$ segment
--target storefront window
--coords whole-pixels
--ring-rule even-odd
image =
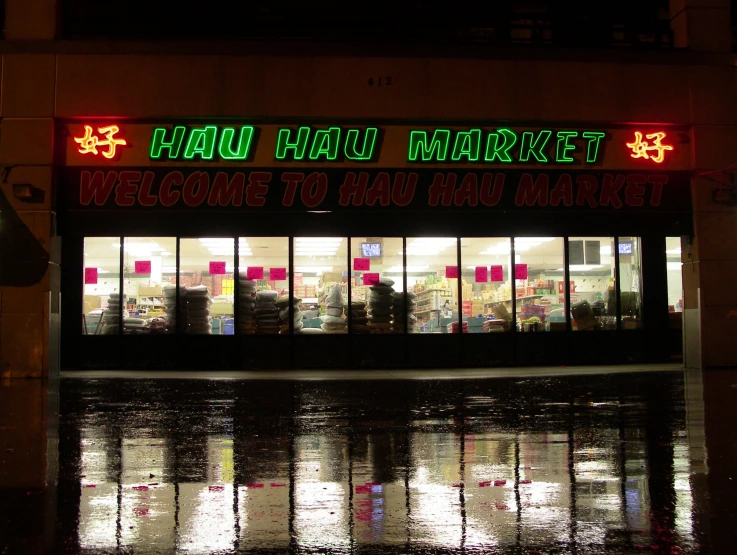
[[[566,313],[564,282],[564,238],[540,237],[519,237],[514,239],[515,259],[514,267],[517,321],[518,330],[524,332],[547,331],[566,331]]]
[[[351,304],[352,332],[360,334],[365,333],[383,334],[404,332],[406,319],[410,318],[414,321],[413,305],[408,313],[406,309],[403,288],[403,242],[401,238],[355,237],[351,239]]]
[[[461,243],[462,308],[464,326],[468,326],[468,333],[487,333],[508,331],[512,330],[512,286],[510,270],[511,266],[511,240],[507,238],[462,238]]]
[[[668,311],[677,313],[683,311],[683,295],[681,251],[681,237],[666,237],[667,274],[668,300]]]
[[[244,334],[288,334],[290,329],[289,262],[288,237],[240,237],[239,243],[239,331]],[[299,305],[301,298],[297,296],[292,302],[296,305],[293,314],[295,329],[302,329],[302,315]],[[233,333],[228,328],[228,323],[226,319],[226,333]]]
[[[123,262],[124,278],[123,289],[125,301],[123,328],[125,334],[167,333],[175,331],[175,322],[167,319],[167,308],[174,309],[175,295],[168,302],[163,290],[175,292],[176,280],[176,238],[163,238],[125,237],[124,242],[124,257]],[[170,309],[168,316],[174,316]]]
[[[622,329],[639,329],[642,324],[642,303],[641,242],[639,237],[620,237],[618,246],[619,256],[620,300],[621,307]]]
[[[572,329],[580,331],[599,330],[616,330],[616,290],[615,286],[614,239],[610,237],[570,237],[569,242],[569,272],[570,280],[568,285],[570,292],[572,323]],[[558,292],[564,292],[564,284],[558,283]]]
[[[323,333],[338,334],[347,333],[346,307],[348,300],[348,291],[347,238],[339,237],[296,237],[294,241],[294,296],[303,300],[299,306],[302,317],[303,328],[294,332],[301,334],[314,334]]]
[[[207,238],[191,239],[180,239],[180,312],[179,316],[181,329],[186,333],[195,334],[219,334],[232,333],[232,324],[234,312],[234,262],[235,242],[233,238]]]
[[[118,334],[119,329],[121,305],[120,292],[120,237],[89,237],[84,239],[83,298],[83,335],[111,335]]]
[[[407,282],[408,292],[407,299],[408,309],[415,317],[408,329],[408,333],[456,333],[461,331],[459,327],[458,274],[457,238],[424,237],[424,238],[406,238],[407,252]]]

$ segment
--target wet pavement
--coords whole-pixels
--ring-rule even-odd
[[[601,375],[555,376],[536,378],[314,381],[286,380],[66,379],[42,401],[34,401],[43,382],[3,382],[0,392],[0,555],[51,553],[192,554],[249,553],[579,553],[723,553],[712,536],[733,534],[714,529],[714,522],[734,522],[734,514],[711,514],[704,451],[704,414],[701,393],[678,371]],[[725,483],[731,485],[731,462],[724,461]]]

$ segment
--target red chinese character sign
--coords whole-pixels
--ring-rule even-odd
[[[80,145],[78,152],[82,154],[91,154],[96,155],[100,154],[107,159],[111,159],[115,157],[117,146],[126,146],[127,142],[123,139],[116,139],[114,136],[120,132],[119,126],[113,125],[105,126],[96,128],[98,133],[105,137],[101,139],[98,135],[93,133],[92,126],[84,125],[85,133],[82,137],[74,137],[74,141]],[[98,147],[107,147],[103,150],[98,150]]]
[[[643,135],[640,131],[634,131],[635,137],[634,141],[630,143],[626,143],[626,146],[632,150],[631,158],[642,158],[651,160],[656,163],[660,164],[664,161],[665,151],[674,151],[673,145],[663,144],[662,141],[666,136],[666,132],[660,132],[645,134],[644,138],[648,140],[643,140]]]

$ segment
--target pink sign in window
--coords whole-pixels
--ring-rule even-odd
[[[379,273],[373,273],[369,272],[363,274],[363,284],[366,285],[372,285],[377,284],[380,278]]]
[[[89,267],[84,269],[84,284],[98,284],[98,269],[95,267]]]
[[[269,273],[270,279],[275,281],[286,280],[287,276],[286,268],[270,268]]]
[[[213,275],[222,275],[226,273],[226,262],[222,261],[210,261],[209,266],[209,273]]]
[[[458,278],[458,266],[446,266],[446,278]]]
[[[503,274],[503,266],[499,265],[495,265],[490,267],[491,279],[492,282],[500,282],[504,281]]]
[[[256,280],[264,280],[264,267],[247,267],[247,279]]]
[[[370,270],[370,258],[354,258],[354,271],[366,271]]]
[[[135,261],[134,270],[135,274],[151,274],[151,261]]]
[[[488,282],[488,268],[485,266],[477,266],[475,269],[475,282],[480,283],[484,283]]]
[[[515,279],[524,280],[528,279],[528,264],[515,264]]]

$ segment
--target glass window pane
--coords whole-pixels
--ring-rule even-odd
[[[614,237],[570,237],[569,242],[569,264],[572,325],[572,330],[616,330],[616,302],[614,248]]]
[[[667,274],[668,300],[668,308],[669,312],[683,312],[683,307],[682,265],[681,252],[681,237],[666,237]]]
[[[345,316],[345,307],[348,299],[347,282],[348,277],[347,258],[347,237],[296,237],[294,241],[294,295],[302,300],[300,307],[303,318],[303,329],[295,332],[302,334],[327,333],[347,333],[347,322]]]
[[[641,257],[641,239],[636,237],[619,237],[619,263],[620,297],[622,324],[622,329],[639,329],[642,324],[642,292]]]
[[[458,327],[458,279],[457,238],[423,237],[425,238],[407,238],[407,280],[408,292],[414,294],[414,298],[408,293],[408,304],[414,306],[415,323],[409,327],[408,333],[444,333],[461,331]]]
[[[120,237],[89,237],[84,239],[83,298],[83,334],[88,335],[103,335],[117,334],[119,330],[119,322],[121,306],[120,297]]]
[[[403,290],[403,243],[401,238],[355,237],[351,239],[351,312],[353,333],[375,333],[379,334],[404,332],[406,314]]]
[[[168,286],[172,288],[176,286],[176,238],[125,237],[124,242],[124,295],[126,302],[123,324],[124,334],[165,333],[175,331],[175,323],[168,322],[165,304],[164,287]]]
[[[462,289],[462,305],[463,319],[468,321],[469,333],[484,333],[510,331],[512,327],[512,287],[510,270],[511,266],[511,240],[507,238],[462,238],[461,243],[461,263],[463,284]]]
[[[225,327],[229,320],[231,328],[234,309],[233,289],[235,240],[231,238],[203,238],[193,239],[180,239],[180,283],[182,287],[181,303],[181,325],[184,332],[194,334],[222,334],[226,331]]]
[[[287,237],[240,237],[239,242],[239,332],[246,334],[288,334],[290,329],[289,310],[289,256],[288,249],[289,241]],[[302,329],[302,315],[298,305],[294,312],[295,329]],[[226,320],[225,327],[226,333],[232,333]]]
[[[515,242],[515,277],[517,322],[518,330],[523,332],[546,331],[566,331],[566,317],[565,294],[563,289],[564,277],[564,239],[549,237],[516,237]]]

